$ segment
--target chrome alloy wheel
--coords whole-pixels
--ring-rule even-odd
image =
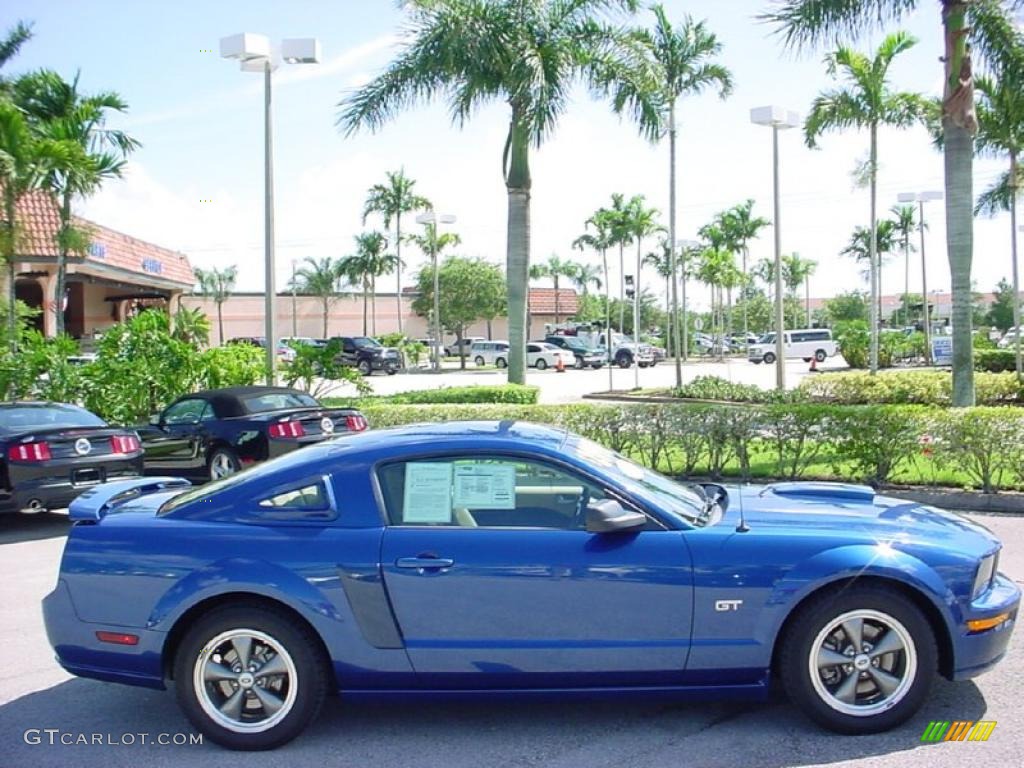
[[[218,451],[212,458],[210,464],[210,474],[212,480],[220,479],[231,475],[237,472],[238,468],[236,467],[232,456],[222,451]]]
[[[214,637],[200,653],[194,665],[193,684],[200,706],[211,719],[224,728],[237,733],[256,733],[268,730],[285,718],[294,706],[297,693],[297,672],[292,658],[283,645],[266,633],[250,629],[241,628],[224,632]]]
[[[808,662],[811,682],[818,696],[831,708],[846,715],[867,717],[889,710],[901,701],[913,686],[917,673],[917,653],[915,643],[906,628],[892,616],[876,610],[855,610],[843,614],[830,621],[814,640]]]

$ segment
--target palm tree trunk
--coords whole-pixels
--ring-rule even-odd
[[[326,295],[322,297],[323,307],[323,335],[325,339],[328,338],[328,311],[329,299]]]
[[[56,335],[62,335],[65,331],[63,300],[65,287],[68,246],[67,238],[71,227],[71,208],[72,196],[70,191],[64,191],[60,215],[61,219],[60,225],[63,236],[59,245],[57,260],[56,284],[55,326]]]
[[[670,167],[669,180],[670,184],[669,197],[669,221],[670,259],[669,263],[671,288],[671,296],[669,324],[669,332],[672,337],[674,353],[675,379],[677,388],[682,386],[681,347],[679,328],[680,321],[677,294],[676,225],[676,139],[675,114],[675,100],[669,104],[669,141]]]
[[[903,325],[908,327],[909,323],[909,265],[910,253],[909,230],[904,235],[905,277],[905,289],[903,299]]]
[[[626,299],[625,294],[624,250],[624,243],[619,242],[620,258],[620,314],[619,333],[624,332],[625,304]]]
[[[15,273],[16,249],[15,237],[16,233],[16,200],[13,191],[5,190],[4,200],[5,206],[5,255],[7,262],[7,268],[8,330],[8,343],[11,351],[15,351],[17,347],[17,322]]]
[[[967,3],[962,0],[943,0],[942,16],[945,35],[945,82],[943,110],[944,164],[946,204],[947,249],[951,275],[953,343],[952,375],[952,406],[969,407],[974,405],[971,287],[971,272],[973,253],[973,135],[977,127],[975,115],[971,61],[967,43],[966,15]]]
[[[218,325],[219,345],[224,346],[224,331],[222,313],[222,301],[217,301],[216,303],[218,319]]]
[[[745,243],[742,250],[742,268],[743,282],[741,290],[743,327],[744,340],[743,344],[745,350],[748,345],[749,324],[748,319],[748,296],[746,292],[747,286],[747,280],[748,260],[749,250]]]
[[[640,353],[640,317],[639,313],[640,303],[640,274],[642,263],[642,238],[638,235],[637,240],[636,273],[634,280],[633,319],[633,333],[634,349],[637,355]],[[636,390],[640,388],[639,377],[639,361],[635,359],[634,376],[634,382]]]
[[[559,288],[559,276],[555,273],[553,276],[554,289],[555,293],[554,302],[555,322],[556,326],[560,323],[560,306],[559,297],[560,293]]]
[[[529,137],[527,129],[518,110],[514,109],[506,147],[505,178],[508,200],[507,245],[507,275],[509,340],[510,344],[509,354],[508,383],[525,384],[526,361],[525,354],[525,337],[530,254],[530,208]]]
[[[376,328],[376,275],[371,275],[371,300],[372,304],[371,317],[371,330],[374,337],[377,335]]]
[[[400,211],[396,213],[396,302],[398,330],[400,334],[403,332],[402,286],[401,235],[401,213]]]
[[[878,369],[879,335],[879,307],[877,249],[877,125],[872,124],[870,130],[870,156],[869,160],[870,188],[870,220],[869,265],[871,292],[870,327],[870,362],[869,369],[871,374],[876,374]]]
[[[363,336],[368,336],[368,313],[369,291],[369,281],[368,276],[364,273],[363,280],[363,325],[362,332]]]
[[[610,322],[611,315],[610,300],[610,287],[608,262],[606,249],[601,250],[604,274],[605,298],[605,343],[608,366],[609,387],[609,391],[613,391],[612,350],[612,342]]]
[[[1018,181],[1017,156],[1016,152],[1010,152],[1010,174],[1011,191],[1010,204],[1011,238],[1012,275],[1013,289],[1013,319],[1015,331],[1015,368],[1018,381],[1024,381],[1024,372],[1022,372],[1021,319],[1021,311],[1019,273],[1017,250],[1018,229],[1017,224],[1017,203]]]
[[[812,318],[810,300],[809,280],[810,276],[810,272],[805,273],[805,299],[806,321],[806,328],[812,328]]]

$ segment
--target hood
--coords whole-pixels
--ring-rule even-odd
[[[729,487],[730,504],[723,522],[734,524],[739,521],[741,493],[745,521],[752,531],[814,536],[833,536],[874,543],[881,541],[950,546],[966,554],[981,556],[999,548],[999,541],[985,526],[955,513],[910,501],[878,495],[868,486],[836,483],[793,482],[759,486]]]

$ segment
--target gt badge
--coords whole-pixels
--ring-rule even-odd
[[[740,599],[731,599],[729,600],[717,600],[714,605],[715,611],[720,612],[737,611],[744,601]]]

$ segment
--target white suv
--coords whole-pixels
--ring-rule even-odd
[[[813,359],[820,363],[837,354],[838,348],[829,329],[798,329],[784,332],[784,355],[785,359],[800,358],[807,362]],[[772,364],[776,359],[775,332],[766,334],[748,348],[748,360],[757,364],[761,363]]]
[[[509,342],[503,340],[497,341],[493,340],[485,341],[474,341],[470,348],[469,354],[477,366],[493,364],[500,368],[506,368],[508,364]]]

